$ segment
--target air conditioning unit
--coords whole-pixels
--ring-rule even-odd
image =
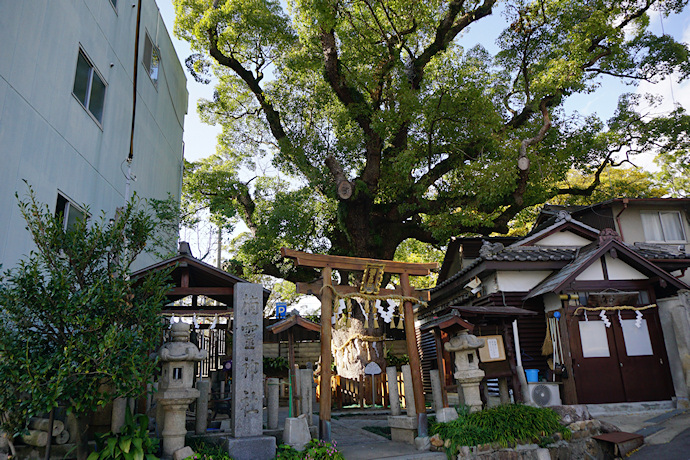
[[[528,383],[528,390],[530,401],[536,405],[541,407],[562,405],[558,383],[544,382],[539,382],[537,383]]]

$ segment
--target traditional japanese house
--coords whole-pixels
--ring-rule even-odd
[[[684,270],[690,263],[683,251],[662,245],[624,243],[614,230],[597,228],[574,219],[569,213],[561,210],[545,219],[526,237],[521,239],[493,238],[457,238],[450,242],[438,284],[432,291],[429,306],[418,311],[419,335],[424,369],[441,368],[445,370],[447,389],[451,389],[451,357],[437,352],[453,333],[453,328],[464,327],[476,335],[494,339],[491,350],[485,350],[480,358],[488,378],[506,378],[518,401],[522,394],[516,374],[515,337],[510,322],[517,319],[518,341],[523,368],[539,370],[539,379],[555,382],[559,398],[564,404],[675,400],[687,402],[686,370],[679,357],[688,343],[688,321],[673,321],[679,315],[687,314],[687,283],[665,270]]]

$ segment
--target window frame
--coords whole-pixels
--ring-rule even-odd
[[[144,38],[144,49],[142,57],[142,63],[154,87],[157,91],[158,77],[161,66],[161,56],[160,49],[151,38],[150,34],[146,30]],[[152,67],[154,55],[157,57],[157,65]],[[149,56],[147,58],[147,46],[149,43],[151,47]],[[152,75],[152,70],[155,70],[155,79]]]
[[[681,212],[677,210],[645,210],[640,212],[645,242],[659,244],[683,244],[687,243],[687,235],[683,221],[683,217]],[[661,214],[674,214],[678,217],[678,221],[683,238],[682,240],[673,240],[667,239],[666,235],[667,231],[664,227],[664,222],[661,218]],[[649,238],[645,229],[644,221],[642,217],[644,215],[653,216],[656,218],[662,233],[663,240],[655,240]]]
[[[55,214],[56,216],[62,213],[62,227],[63,231],[68,231],[70,222],[70,211],[73,209],[80,214],[77,218],[88,219],[90,216],[84,209],[76,204],[65,194],[58,189],[55,210]],[[65,202],[61,210],[59,206],[61,201]]]
[[[72,95],[97,124],[102,130],[103,124],[102,120],[105,114],[106,100],[106,95],[108,87],[108,83],[85,51],[82,46],[79,46],[79,51],[77,55],[77,61],[75,65],[75,75],[72,88]],[[85,92],[85,99],[83,102],[75,92],[75,88],[77,81],[77,75],[80,55],[86,62],[89,66],[89,70]],[[101,120],[90,109],[93,86],[93,79],[94,75],[98,78],[103,85],[103,92],[101,114]]]

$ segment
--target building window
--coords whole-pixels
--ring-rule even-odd
[[[678,243],[685,242],[686,240],[681,218],[680,212],[676,211],[661,211],[657,212],[641,212],[641,216],[646,242],[655,242]]]
[[[78,57],[73,90],[73,94],[80,102],[87,111],[100,123],[102,122],[103,111],[105,96],[106,86],[102,78],[92,63],[80,49]]]
[[[158,73],[160,62],[160,52],[158,48],[154,45],[149,35],[146,33],[145,40],[143,63],[147,71],[149,76],[154,84],[157,87]]]
[[[85,212],[79,208],[66,198],[62,194],[58,193],[55,214],[63,219],[63,229],[68,230],[72,228],[78,220],[83,220],[86,216]]]

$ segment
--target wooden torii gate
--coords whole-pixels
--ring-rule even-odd
[[[343,285],[332,286],[332,270],[357,271],[361,272],[374,265],[382,266],[386,273],[399,274],[401,286],[395,289],[377,289],[378,295],[383,298],[396,295],[404,297],[403,307],[406,342],[413,382],[415,408],[418,415],[418,428],[420,436],[427,436],[427,420],[422,382],[420,356],[416,339],[412,298],[428,298],[428,292],[415,290],[409,283],[409,276],[426,276],[439,267],[437,263],[410,263],[385,260],[313,254],[281,247],[281,256],[293,259],[296,266],[321,269],[323,282],[306,285],[298,283],[298,293],[320,293],[321,307],[321,371],[319,417],[319,439],[330,442],[331,438],[331,349],[332,331],[331,318],[333,314],[333,292],[342,295],[359,292],[359,287]]]

